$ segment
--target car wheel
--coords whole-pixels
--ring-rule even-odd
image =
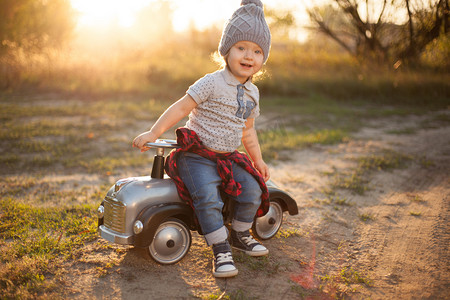
[[[182,221],[178,219],[169,219],[160,224],[160,225],[156,231],[154,238],[148,249],[149,255],[157,262],[161,264],[173,264],[181,260],[186,255],[190,248],[192,239],[190,231],[187,225]]]
[[[280,204],[275,201],[270,201],[270,207],[268,212],[264,217],[256,218],[252,228],[253,233],[259,238],[263,240],[269,239],[276,235],[282,224],[283,218],[283,210]]]

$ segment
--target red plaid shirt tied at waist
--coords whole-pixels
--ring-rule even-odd
[[[176,185],[180,198],[188,204],[194,209],[193,202],[189,192],[178,174],[177,165],[177,158],[179,153],[184,152],[191,152],[201,156],[217,163],[218,174],[222,179],[221,189],[227,194],[233,197],[240,195],[241,191],[241,186],[239,182],[234,181],[232,169],[232,162],[235,162],[253,176],[259,184],[262,191],[261,200],[261,204],[257,211],[256,216],[260,217],[264,215],[268,212],[270,204],[268,190],[264,180],[260,174],[253,166],[247,155],[236,150],[230,153],[217,153],[210,150],[204,146],[195,132],[189,129],[183,127],[176,130],[177,142],[181,148],[173,150],[167,158],[165,165],[165,171],[172,179]]]

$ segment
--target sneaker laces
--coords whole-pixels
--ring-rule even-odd
[[[231,252],[228,252],[224,253],[218,253],[216,256],[216,262],[217,264],[221,264],[231,262],[233,262],[233,260]]]
[[[251,235],[247,236],[242,236],[241,239],[247,246],[249,246],[256,243],[259,244]]]

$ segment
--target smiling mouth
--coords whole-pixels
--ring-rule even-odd
[[[241,66],[245,67],[250,68],[253,66],[250,64],[241,63]]]

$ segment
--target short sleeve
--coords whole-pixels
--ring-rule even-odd
[[[194,84],[190,86],[186,93],[190,95],[194,100],[197,104],[199,104],[207,100],[213,93],[215,85],[214,84],[214,79],[212,75],[208,74],[203,77],[195,82]]]

